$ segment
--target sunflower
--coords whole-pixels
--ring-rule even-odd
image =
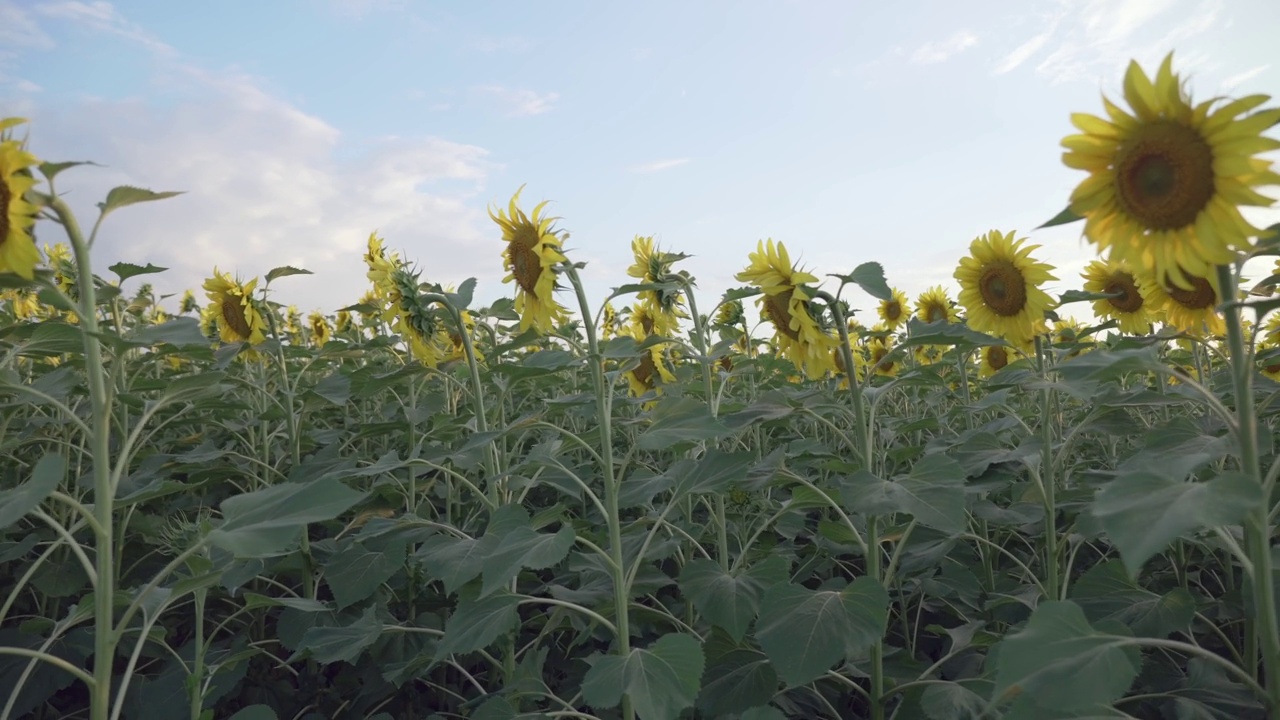
[[[644,283],[672,283],[680,281],[680,277],[671,272],[671,267],[674,262],[686,256],[663,252],[655,248],[652,237],[637,236],[631,243],[634,261],[627,271],[628,275]],[[642,301],[646,301],[662,312],[681,318],[688,317],[683,308],[685,301],[683,294],[675,289],[652,289],[640,291],[637,295]]]
[[[0,273],[10,272],[29,280],[33,279],[35,266],[40,262],[40,254],[29,232],[35,221],[37,207],[24,199],[24,195],[37,184],[29,170],[39,162],[34,156],[24,150],[20,141],[6,140],[0,143]]]
[[[303,325],[301,313],[299,309],[296,305],[289,305],[286,310],[284,321],[284,329],[293,345],[300,344],[302,340]]]
[[[1084,324],[1072,318],[1068,318],[1055,321],[1051,334],[1053,344],[1064,346],[1066,351],[1065,358],[1075,357],[1090,348],[1093,344],[1084,332],[1085,328]]]
[[[929,344],[927,345],[918,345],[912,347],[912,354],[918,365],[925,366],[935,364],[941,361],[945,355],[950,346]]]
[[[1082,275],[1085,281],[1083,288],[1086,292],[1111,294],[1117,296],[1091,302],[1096,317],[1115,319],[1122,334],[1141,335],[1148,333],[1152,319],[1149,305],[1142,293],[1139,281],[1126,265],[1095,260],[1088,265]]]
[[[723,302],[716,313],[715,324],[728,327],[736,327],[742,325],[745,321],[745,313],[743,305],[741,301],[736,299]]]
[[[1215,278],[1191,274],[1184,269],[1179,272],[1191,287],[1186,289],[1173,283],[1171,276],[1165,276],[1164,282],[1157,282],[1154,277],[1144,278],[1141,282],[1142,292],[1154,308],[1158,308],[1165,323],[1181,331],[1196,335],[1220,335],[1225,333],[1225,320],[1217,311],[1217,306],[1220,302],[1221,294]]]
[[[902,367],[901,357],[890,358],[888,357],[894,348],[890,337],[886,335],[878,335],[867,338],[866,344],[866,363],[863,367],[864,376],[868,373],[873,373],[880,376],[895,377]],[[887,330],[887,326],[879,325],[871,332]]]
[[[858,340],[856,335],[849,333],[849,348],[854,367],[854,376],[860,378],[864,376],[868,359],[866,345]],[[839,340],[838,336],[832,336],[836,346],[832,351],[832,362],[835,373],[840,379],[838,389],[847,389],[849,385],[849,375],[847,371],[844,356],[839,346]]]
[[[621,325],[619,320],[617,311],[611,302],[606,302],[603,309],[603,315],[601,325],[601,339],[609,339],[617,334]]]
[[[442,329],[435,315],[428,311],[424,311],[415,305],[409,309],[397,311],[392,322],[392,329],[400,333],[405,340],[413,357],[425,367],[434,368],[446,358],[442,345]]]
[[[78,295],[75,285],[77,270],[70,248],[65,243],[57,243],[51,246],[44,245],[47,266],[54,272],[54,284],[73,299],[77,299]]]
[[[633,336],[644,338],[650,335],[657,335],[665,337],[675,337],[679,329],[677,316],[664,312],[654,303],[642,300],[631,309],[628,325],[634,329]]]
[[[489,210],[490,217],[501,227],[506,245],[503,251],[504,266],[508,274],[502,282],[516,282],[515,310],[520,316],[520,330],[524,331],[533,328],[542,333],[549,332],[569,318],[567,312],[552,296],[557,288],[556,264],[567,260],[562,248],[563,238],[551,227],[556,218],[542,216],[541,212],[548,202],[539,203],[530,215],[526,215],[517,205],[523,186],[511,198],[507,212]]]
[[[188,314],[199,310],[199,304],[193,292],[189,289],[184,291],[180,301],[179,310],[181,314]]]
[[[1011,363],[1023,357],[1025,353],[1009,346],[991,345],[982,347],[979,356],[979,378],[988,378]]]
[[[341,334],[349,331],[354,327],[353,318],[351,312],[347,310],[339,310],[336,314],[336,319],[335,324],[337,333]]]
[[[943,287],[939,285],[928,289],[917,298],[915,314],[920,321],[926,323],[944,322],[954,323],[959,321],[959,312]]]
[[[21,289],[14,289],[0,295],[9,299],[12,312],[15,318],[20,320],[35,319],[41,314],[42,306],[35,292]]]
[[[465,338],[459,333],[452,323],[446,333],[448,341],[448,352],[445,360],[466,360],[466,353],[464,342]],[[470,337],[474,338],[475,319],[467,310],[461,310],[460,315],[467,333]],[[477,363],[484,363],[484,357],[479,348],[475,346],[473,341],[473,350]],[[448,292],[454,292],[451,287]]]
[[[378,237],[376,231],[370,233],[367,239],[367,248],[363,258],[368,268],[366,275],[373,285],[372,296],[394,305],[399,301],[395,285],[391,280],[390,274],[401,265],[398,253],[392,253],[388,256],[383,245],[383,239]]]
[[[224,343],[246,342],[253,346],[265,341],[266,322],[253,302],[252,295],[257,279],[244,283],[232,279],[229,274],[222,273],[215,267],[213,276],[204,282],[203,287],[210,302],[208,309],[213,318],[218,334]]]
[[[1212,266],[1232,261],[1234,250],[1248,247],[1248,238],[1261,232],[1243,219],[1238,206],[1270,206],[1273,200],[1255,192],[1254,187],[1280,183],[1280,176],[1270,170],[1271,162],[1255,156],[1280,147],[1280,142],[1261,134],[1280,119],[1280,108],[1250,112],[1270,99],[1262,94],[1218,104],[1220,97],[1193,106],[1172,66],[1172,53],[1164,60],[1153,81],[1132,61],[1124,78],[1124,96],[1134,113],[1130,114],[1103,98],[1109,120],[1086,114],[1072,114],[1072,123],[1084,133],[1063,138],[1065,165],[1091,173],[1071,194],[1071,209],[1086,219],[1084,234],[1113,260],[1128,262],[1141,273],[1169,279],[1174,286],[1193,291],[1190,275],[1211,276]]]
[[[759,241],[757,251],[749,255],[750,265],[735,276],[737,280],[751,283],[763,290],[764,294],[757,301],[763,313],[775,327],[775,337],[780,351],[811,379],[816,379],[833,368],[831,351],[837,343],[818,326],[810,307],[810,292],[803,284],[818,282],[816,277],[793,266],[784,245],[770,241]]]
[[[1058,279],[1050,274],[1051,266],[1031,259],[1030,252],[1040,246],[1034,245],[1023,246],[1025,238],[1015,240],[1013,231],[1006,234],[995,230],[972,241],[969,256],[962,258],[954,276],[960,283],[959,301],[966,309],[969,324],[973,329],[1005,338],[1013,342],[1022,342],[1045,331],[1044,313],[1056,304],[1039,286],[1042,282]]]
[[[312,341],[316,347],[322,347],[332,338],[332,330],[327,318],[320,311],[314,311],[308,315],[308,326]]]
[[[877,309],[877,314],[888,329],[895,329],[906,321],[910,314],[907,305],[907,299],[905,293],[897,289],[892,289],[890,298],[879,302]]]

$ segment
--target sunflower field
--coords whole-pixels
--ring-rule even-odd
[[[912,299],[890,285],[877,262],[818,271],[797,266],[782,242],[760,240],[736,274],[743,286],[708,303],[675,253],[637,236],[628,275],[606,298],[589,299],[556,218],[516,196],[489,211],[511,295],[480,307],[474,282],[436,283],[375,233],[366,239],[367,293],[343,309],[307,315],[274,299],[302,269],[281,266],[252,279],[219,268],[166,310],[147,278],[165,268],[117,262],[100,275],[90,256],[108,214],[175,194],[122,186],[109,191],[87,235],[58,187],[82,168],[37,157],[22,119],[0,120],[0,719],[483,719],[872,718],[876,720],[1249,719],[1280,718],[1280,555],[1277,551],[1280,399],[1280,226],[1254,227],[1240,208],[1268,206],[1279,113],[1263,95],[1192,102],[1168,57],[1152,76],[1130,64],[1120,105],[1104,99],[1105,115],[1074,114],[1062,161],[1086,174],[1053,224],[1077,222],[1100,254],[1078,281],[1057,277],[1022,233],[996,229],[957,247],[956,298],[937,286]],[[858,305],[873,307],[875,324],[853,319]],[[1051,295],[1050,280],[1079,288]]]

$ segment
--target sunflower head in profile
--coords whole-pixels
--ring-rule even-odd
[[[877,309],[877,314],[885,327],[891,330],[895,329],[906,322],[910,314],[905,293],[897,289],[892,289],[890,298],[879,302]]]
[[[1142,293],[1158,311],[1161,319],[1169,326],[1195,336],[1221,335],[1226,332],[1225,320],[1217,310],[1222,298],[1216,279],[1212,276],[1202,276],[1190,273],[1183,269],[1180,273],[1190,288],[1185,288],[1173,283],[1172,276],[1166,275],[1161,282],[1153,276],[1142,278],[1141,285]]]
[[[252,294],[257,282],[256,278],[246,283],[233,279],[229,274],[222,273],[215,267],[213,275],[204,282],[203,287],[210,302],[208,309],[221,340],[226,343],[241,342],[256,346],[265,340],[266,323],[253,300]]]
[[[793,266],[783,243],[759,241],[757,251],[749,254],[750,266],[735,276],[737,280],[752,283],[764,293],[757,301],[762,313],[775,328],[775,338],[780,352],[813,380],[834,369],[832,362],[832,351],[837,344],[819,325],[810,302],[812,296],[805,284],[818,282],[816,277]]]
[[[339,310],[336,314],[335,324],[336,332],[342,334],[351,331],[354,326],[352,314],[349,310]]]
[[[609,339],[617,335],[621,324],[618,316],[618,312],[614,305],[610,302],[606,302],[602,310],[601,325],[601,339]]]
[[[670,366],[666,350],[668,343],[655,343],[642,351],[636,366],[628,370],[624,373],[632,397],[641,397],[651,392],[657,395],[662,395],[661,384],[675,382],[676,378]],[[622,332],[639,342],[646,340],[649,336],[635,324],[629,324]],[[651,399],[643,405],[644,409],[649,409],[655,404]]]
[[[180,301],[179,310],[181,314],[186,314],[198,311],[199,305],[194,293],[189,289],[184,291]]]
[[[959,311],[943,287],[939,285],[930,288],[923,292],[917,299],[915,309],[915,315],[921,322],[928,323],[944,322],[949,323],[959,322]]]
[[[1173,67],[1170,53],[1151,79],[1132,61],[1124,77],[1123,92],[1131,113],[1104,99],[1107,119],[1077,112],[1071,122],[1082,132],[1063,139],[1065,165],[1090,173],[1071,194],[1071,209],[1086,219],[1084,234],[1113,260],[1124,261],[1140,273],[1168,279],[1177,287],[1192,291],[1190,275],[1209,276],[1212,266],[1232,261],[1235,250],[1248,247],[1248,238],[1260,232],[1242,218],[1239,206],[1270,206],[1272,200],[1259,194],[1254,187],[1280,183],[1280,178],[1259,155],[1280,148],[1280,142],[1261,134],[1280,120],[1280,109],[1255,110],[1269,99],[1266,95],[1254,95],[1235,100],[1214,99],[1193,105]]]
[[[1085,282],[1083,288],[1086,292],[1113,295],[1105,299],[1092,301],[1093,310],[1096,317],[1114,319],[1122,333],[1132,335],[1142,335],[1148,333],[1153,319],[1150,306],[1142,293],[1141,284],[1133,272],[1124,264],[1094,260],[1086,268],[1082,276]]]
[[[517,204],[523,185],[512,197],[506,212],[490,209],[489,214],[502,230],[502,240],[506,245],[502,254],[507,275],[502,282],[514,282],[516,286],[515,310],[520,316],[520,327],[522,331],[533,328],[542,333],[550,332],[568,319],[568,312],[553,298],[557,287],[557,265],[568,260],[563,253],[563,234],[553,229],[555,219],[541,214],[548,201],[540,202],[528,216]]]
[[[53,272],[54,284],[73,299],[78,299],[78,292],[76,288],[77,268],[70,248],[64,243],[56,243],[51,246],[47,244],[43,245],[47,265]]]
[[[627,271],[628,275],[643,283],[678,283],[684,278],[672,271],[673,264],[687,255],[665,252],[655,248],[653,237],[638,236],[631,242],[634,261]],[[638,293],[638,297],[663,312],[678,318],[688,317],[684,311],[685,295],[677,288],[670,288],[643,290]]]
[[[1023,342],[1045,331],[1044,313],[1055,306],[1054,300],[1038,286],[1047,281],[1058,279],[1050,273],[1051,266],[1034,260],[1030,255],[1037,245],[1024,245],[1025,239],[1015,239],[1013,231],[1006,234],[995,230],[972,241],[969,256],[962,258],[954,276],[960,284],[959,302],[965,307],[968,323],[973,329],[1017,342]]]
[[[39,163],[36,157],[25,150],[24,143],[9,138],[8,129],[26,121],[18,118],[0,119],[0,274],[13,273],[27,280],[34,279],[34,269],[42,260],[30,232],[39,209],[25,198],[26,193],[37,185],[31,169]]]
[[[740,327],[745,321],[745,312],[744,307],[741,301],[736,299],[723,302],[716,313],[715,320],[715,324],[724,327]]]
[[[313,311],[308,316],[308,327],[312,343],[317,347],[323,347],[332,337],[332,329],[326,316],[318,311]]]
[[[396,295],[396,287],[391,277],[392,273],[402,265],[398,253],[387,254],[383,244],[383,239],[378,237],[376,231],[369,234],[367,241],[367,248],[363,258],[368,268],[366,275],[372,284],[374,297],[395,305],[399,299]]]

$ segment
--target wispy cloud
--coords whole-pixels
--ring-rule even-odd
[[[176,55],[174,48],[133,22],[127,20],[115,7],[112,3],[101,0],[90,2],[83,2],[79,0],[58,0],[53,2],[46,2],[37,6],[37,12],[44,16],[76,23],[96,31],[116,35],[136,43],[154,52],[165,55]]]
[[[517,117],[543,114],[553,109],[553,105],[559,98],[559,94],[554,92],[540,93],[531,90],[511,88],[496,86],[481,86],[474,88],[474,92],[494,99],[503,107],[506,114]]]
[[[1236,88],[1269,69],[1271,64],[1264,64],[1226,78],[1221,81],[1220,85],[1227,90],[1231,90]]]
[[[963,30],[942,41],[925,43],[914,51],[910,58],[912,64],[920,65],[933,64],[943,62],[973,46],[978,43],[978,37],[967,30]]]
[[[681,166],[690,162],[690,158],[670,158],[646,163],[631,167],[630,171],[636,173],[646,174],[659,172]]]
[[[993,69],[994,74],[1007,73],[1023,65],[1034,55],[1047,50],[1046,54],[1035,66],[1035,71],[1055,82],[1093,80],[1134,58],[1150,62],[1176,46],[1219,25],[1223,18],[1223,0],[1084,0],[1061,2],[1057,13],[1036,19],[1042,29],[1006,54]],[[1181,67],[1189,67],[1188,58],[1184,58]]]

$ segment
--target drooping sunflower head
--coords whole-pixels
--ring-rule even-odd
[[[360,310],[361,316],[367,321],[382,314],[382,310],[386,303],[386,301],[379,297],[375,290],[369,290],[362,295],[357,304],[361,306]]]
[[[1119,263],[1095,260],[1088,265],[1082,275],[1085,281],[1083,288],[1086,292],[1108,294],[1114,296],[1101,300],[1093,300],[1092,305],[1096,317],[1116,319],[1120,331],[1125,334],[1140,335],[1147,333],[1152,319],[1149,305],[1142,293],[1140,281],[1127,266]]]
[[[552,227],[556,218],[541,214],[548,201],[542,202],[528,215],[517,205],[523,186],[513,196],[505,213],[499,208],[496,213],[491,207],[489,214],[502,230],[502,239],[506,244],[502,254],[507,275],[502,282],[514,282],[518,288],[514,306],[521,319],[520,327],[522,331],[534,328],[541,332],[549,332],[569,318],[567,312],[553,297],[557,288],[556,265],[567,260],[563,252],[563,236]]]
[[[943,287],[939,285],[930,288],[922,293],[916,300],[916,316],[921,322],[928,323],[943,322],[954,323],[959,321],[959,312]]]
[[[339,310],[336,314],[335,326],[338,333],[347,333],[353,328],[354,322],[350,311],[346,310]]]
[[[783,243],[771,239],[758,241],[757,251],[749,254],[749,266],[735,276],[737,280],[750,283],[763,290],[767,296],[784,293],[800,285],[818,282],[818,278],[792,265],[789,255]]]
[[[51,246],[47,244],[43,247],[47,265],[53,272],[54,284],[73,299],[78,299],[78,293],[76,289],[77,269],[71,250],[65,243],[57,243]]]
[[[367,248],[363,258],[368,268],[366,275],[373,287],[373,296],[394,306],[399,302],[396,286],[392,278],[393,273],[404,265],[398,254],[394,252],[388,255],[383,245],[383,240],[374,232],[369,235],[367,242]]]
[[[745,321],[745,312],[743,304],[740,300],[730,300],[722,304],[717,312],[715,321],[717,325],[724,326],[741,326]]]
[[[332,338],[332,329],[326,316],[322,313],[318,311],[313,311],[308,316],[308,326],[312,343],[317,347],[322,347]]]
[[[1280,176],[1270,170],[1271,162],[1256,156],[1280,147],[1280,142],[1261,134],[1280,119],[1280,108],[1253,111],[1270,99],[1261,94],[1223,102],[1220,97],[1193,106],[1172,66],[1172,53],[1166,57],[1152,80],[1132,61],[1124,78],[1123,92],[1131,113],[1103,98],[1108,119],[1080,113],[1071,115],[1073,124],[1083,133],[1064,137],[1064,164],[1090,173],[1071,194],[1071,209],[1086,219],[1084,234],[1113,260],[1128,262],[1138,273],[1169,278],[1174,285],[1191,291],[1190,275],[1208,276],[1212,266],[1229,262],[1258,230],[1243,219],[1239,206],[1269,206],[1272,200],[1259,194],[1254,187],[1280,183]]]
[[[181,314],[186,314],[196,312],[199,308],[199,304],[193,292],[189,289],[186,289],[182,296],[179,309]]]
[[[905,323],[910,314],[905,293],[897,289],[892,289],[890,298],[879,302],[877,309],[877,314],[887,328],[894,329]]]
[[[1142,292],[1154,308],[1158,308],[1162,320],[1171,327],[1195,336],[1220,335],[1226,332],[1225,320],[1217,309],[1222,297],[1215,277],[1195,275],[1182,269],[1181,274],[1190,288],[1185,288],[1174,283],[1171,275],[1165,275],[1162,282],[1153,277],[1144,277],[1141,281]]]
[[[257,279],[244,283],[234,279],[228,274],[222,273],[215,267],[213,276],[204,282],[203,287],[210,302],[209,309],[222,342],[244,342],[256,346],[265,340],[266,323],[252,296]]]
[[[0,274],[10,272],[29,280],[34,279],[34,270],[40,261],[40,254],[30,233],[39,209],[23,196],[37,184],[31,169],[38,164],[37,158],[25,150],[24,143],[10,139],[4,131],[25,121],[15,118],[0,120]]]
[[[284,318],[284,329],[293,344],[298,344],[302,341],[303,322],[300,310],[295,304],[287,306]]]
[[[971,243],[969,256],[962,258],[954,276],[961,285],[959,301],[965,307],[969,325],[976,330],[1020,342],[1045,331],[1044,313],[1055,306],[1055,302],[1039,286],[1046,281],[1058,279],[1049,272],[1053,267],[1030,258],[1030,253],[1040,246],[1024,245],[1025,239],[1015,239],[1013,231],[1006,234],[995,230],[977,238]]]

